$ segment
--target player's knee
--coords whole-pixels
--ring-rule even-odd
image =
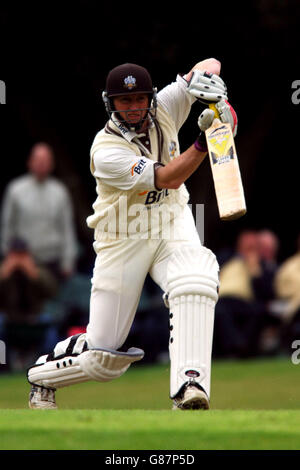
[[[202,295],[211,298],[216,302],[218,297],[218,293],[219,277],[218,279],[219,266],[215,256],[212,251],[203,246],[193,245],[185,245],[174,252],[168,264],[167,275],[168,294],[169,299],[177,297],[181,295]]]
[[[108,349],[117,350],[120,346],[116,341],[111,338],[108,337],[107,332],[106,335],[94,331],[90,331],[90,330],[87,326],[86,340],[88,345],[88,349]]]

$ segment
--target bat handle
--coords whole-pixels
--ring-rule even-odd
[[[210,103],[209,106],[209,108],[213,110],[215,114],[215,118],[220,119],[220,116],[218,111],[215,105],[215,103]]]

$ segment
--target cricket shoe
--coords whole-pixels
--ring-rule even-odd
[[[34,409],[57,409],[55,398],[55,389],[50,389],[36,385],[32,385],[31,390],[29,396],[29,408]]]
[[[203,388],[200,386],[190,384],[186,385],[181,393],[173,399],[173,410],[179,409],[184,410],[209,409],[209,399]]]

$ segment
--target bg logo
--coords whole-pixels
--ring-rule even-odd
[[[0,364],[6,364],[6,346],[4,342],[5,341],[0,340]]]
[[[6,104],[6,86],[4,81],[0,80],[0,104]]]
[[[300,102],[300,80],[294,80],[292,83],[292,89],[296,89],[295,90],[292,94],[292,95],[291,99],[293,104],[298,105]]]
[[[299,359],[300,351],[300,340],[294,340],[291,347],[296,350],[292,353],[291,360],[294,365],[298,365],[300,362],[300,357]]]

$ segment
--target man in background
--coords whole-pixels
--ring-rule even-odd
[[[258,232],[254,230],[245,230],[238,235],[235,255],[223,265],[220,271],[220,280],[219,301],[216,307],[214,345],[216,354],[223,356],[243,357],[254,356],[260,352],[262,331],[268,327],[267,332],[273,332],[273,322],[277,327],[277,321],[273,320],[273,316],[269,309],[269,305],[275,298],[273,283],[277,268],[276,260],[278,245],[277,237],[270,231],[263,230]]]
[[[51,176],[54,166],[54,156],[52,148],[47,143],[39,142],[32,147],[28,161],[28,173],[15,179],[8,184],[4,196],[2,208],[2,220],[1,247],[3,257],[8,253],[9,241],[16,238],[22,239],[27,245],[35,261],[47,268],[58,278],[65,278],[71,275],[75,267],[76,245],[72,205],[68,191],[62,182]]]

